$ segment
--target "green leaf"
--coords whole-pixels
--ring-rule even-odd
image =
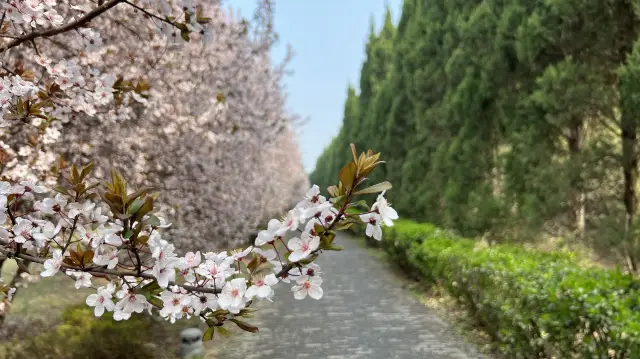
[[[94,163],[92,162],[91,161],[88,165],[83,168],[80,175],[80,179],[82,180],[90,173],[94,166]]]
[[[335,204],[339,203],[345,199],[345,196],[340,196],[336,197],[332,198],[331,197],[330,202]]]
[[[149,237],[148,235],[145,235],[141,236],[136,239],[136,243],[143,244],[141,245],[146,245],[148,243]]]
[[[113,192],[120,197],[120,205],[126,204],[126,193],[127,195],[126,185],[125,181],[115,168],[111,168],[111,175],[113,188]]]
[[[340,181],[347,192],[350,191],[353,186],[354,181],[356,175],[357,167],[354,162],[350,162],[342,168],[339,175]]]
[[[154,215],[150,215],[145,221],[146,224],[153,226],[157,226],[161,225],[161,223],[158,217]]]
[[[185,31],[189,32],[188,31],[188,27],[183,23],[177,22],[173,24],[175,25],[174,26],[184,32]]]
[[[72,164],[71,171],[71,181],[74,185],[80,182],[80,175],[78,170],[75,164]]]
[[[184,40],[188,42],[190,41],[190,37],[189,36],[190,32],[188,31],[181,31],[181,36]]]
[[[88,250],[83,253],[82,260],[82,265],[83,267],[91,263],[92,260],[94,256],[94,252],[92,250]]]
[[[219,309],[211,313],[212,316],[225,315],[229,313],[227,310],[221,309]]]
[[[86,192],[90,190],[99,186],[100,185],[99,181],[98,183],[97,183],[92,184],[88,186],[83,190]]]
[[[83,193],[85,189],[85,185],[80,180],[72,189],[77,193]]]
[[[144,203],[136,213],[134,217],[134,221],[139,221],[148,213],[152,210],[153,210],[153,199],[151,196],[147,196],[144,201]]]
[[[229,336],[230,334],[230,333],[227,329],[222,326],[219,326],[218,329],[218,333],[219,333],[224,336]]]
[[[237,326],[243,330],[254,333],[257,333],[259,330],[259,328],[255,326],[253,326],[247,323],[237,319],[233,318],[229,320],[233,322],[237,325]]]
[[[371,194],[381,192],[392,188],[391,182],[385,181],[355,192],[354,194],[356,195]]]
[[[209,327],[204,333],[202,339],[203,342],[205,342],[209,341],[213,339],[214,331],[214,327]]]
[[[239,316],[246,318],[253,318],[254,316],[252,313],[258,310],[256,309],[245,308],[241,310],[238,315]]]
[[[370,208],[366,202],[365,200],[360,200],[356,202],[351,204],[350,204],[349,208],[357,209],[361,209],[365,211],[369,211],[370,209]],[[356,193],[357,195],[357,192]]]
[[[82,254],[76,251],[70,250],[70,257],[75,264],[80,265],[82,264]]]
[[[320,245],[318,246],[322,249],[325,249],[331,246],[331,238],[330,238],[326,236],[322,235],[320,241]]]
[[[152,297],[147,299],[149,303],[153,305],[158,308],[163,308],[164,304],[162,300],[160,298],[153,296]]]
[[[147,290],[151,292],[162,289],[159,285],[156,280],[153,280],[153,281],[149,283],[142,287],[142,289]]]
[[[67,189],[61,186],[56,186],[54,189],[55,191],[66,195],[71,196]]]
[[[341,222],[333,228],[336,230],[345,230],[350,228],[354,223],[355,222]]]
[[[131,238],[131,237],[134,233],[134,231],[133,230],[129,228],[130,229],[128,229],[124,232],[122,236],[123,236],[123,238],[127,239]]]
[[[128,214],[135,214],[145,203],[145,201],[141,199],[136,199],[128,206],[127,211]]]
[[[116,205],[121,206],[122,204],[122,196],[118,194],[112,192],[108,192],[103,196],[110,202],[111,202]]]
[[[357,151],[356,150],[355,144],[351,143],[350,146],[350,147],[352,154],[354,163],[358,163]]]
[[[129,206],[134,200],[143,195],[146,194],[152,190],[153,189],[149,187],[145,187],[139,189],[133,193],[127,196],[128,198],[126,205]]]
[[[327,248],[322,248],[325,250],[340,251],[344,250],[344,247],[339,245],[332,245]]]

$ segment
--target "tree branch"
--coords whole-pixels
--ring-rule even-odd
[[[62,26],[40,31],[35,31],[19,37],[0,49],[0,53],[2,53],[9,49],[20,45],[25,42],[30,42],[37,38],[42,37],[44,38],[53,36],[72,30],[76,29],[84,25],[120,3],[124,2],[124,0],[110,0],[99,6],[78,19]]]
[[[121,278],[127,276],[136,277],[153,280],[157,279],[150,274],[146,273],[138,273],[133,271],[115,270],[99,267],[84,268],[80,267],[72,266],[62,263],[61,268],[93,274],[105,274],[117,276]],[[188,291],[202,293],[217,294],[221,293],[221,289],[215,288],[206,288],[197,286],[185,285],[170,281],[169,284],[171,286],[176,285],[183,288]],[[42,264],[46,261],[46,259],[21,253],[16,254],[4,248],[0,247],[0,252],[1,252],[10,257],[15,257]]]

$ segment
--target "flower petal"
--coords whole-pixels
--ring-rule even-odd
[[[295,251],[291,253],[288,258],[290,262],[297,262],[301,260],[306,258],[309,255],[305,252],[301,251]]]
[[[95,306],[97,303],[98,295],[96,294],[90,294],[86,299],[86,304],[90,306]]]
[[[323,291],[321,287],[317,286],[311,286],[308,293],[310,297],[317,300],[321,299],[323,295]]]

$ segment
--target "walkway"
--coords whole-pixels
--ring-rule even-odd
[[[260,328],[260,333],[253,334],[234,330],[231,338],[220,341],[218,337],[208,345],[208,358],[231,359],[275,358],[370,359],[412,358],[443,359],[485,359],[454,334],[449,326],[413,297],[409,291],[401,287],[401,280],[382,263],[344,234],[335,241],[346,248],[341,252],[326,252],[317,260],[323,271],[324,297],[318,301],[308,298],[299,302],[293,298],[288,285],[279,285],[273,303],[261,302],[256,317],[248,320]]]

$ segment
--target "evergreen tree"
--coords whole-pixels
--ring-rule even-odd
[[[640,26],[640,0],[405,0],[396,30],[387,11],[381,31],[371,28],[361,73],[356,111],[353,107],[356,89],[349,89],[342,132],[325,151],[322,164],[332,158],[345,159],[350,141],[385,153],[387,163],[380,175],[395,184],[388,196],[402,216],[454,228],[467,235],[490,235],[506,241],[512,235],[526,239],[548,234],[583,239],[596,246],[620,249],[634,270],[640,247],[633,245],[636,231],[640,228],[637,205],[638,169],[638,117],[640,113],[640,51],[637,44]],[[336,168],[316,168],[311,178],[321,178],[326,171],[335,172]]]

